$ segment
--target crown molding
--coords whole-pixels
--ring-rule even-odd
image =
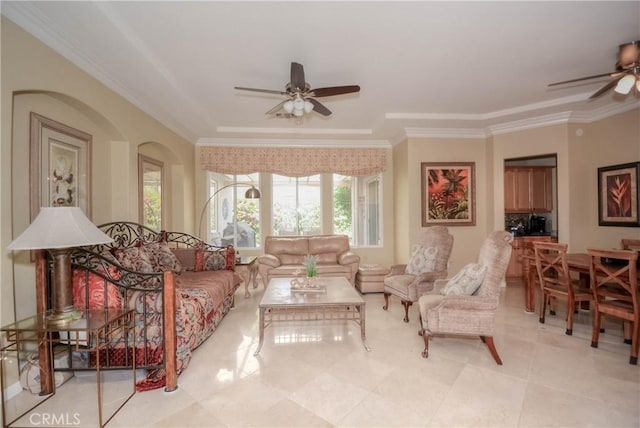
[[[348,128],[344,129],[334,128],[272,128],[242,127],[218,126],[215,131],[222,133],[248,133],[271,134],[294,134],[303,135],[303,134],[314,135],[373,135],[373,129],[356,129]]]
[[[606,105],[590,111],[568,111],[557,113],[537,116],[535,117],[493,125],[487,127],[487,135],[496,135],[529,129],[568,123],[590,123],[632,110],[640,107],[640,101],[627,101],[620,103]]]
[[[436,113],[386,113],[384,118],[399,120],[439,120],[462,121],[482,121],[504,117],[516,114],[526,113],[531,111],[553,107],[587,100],[591,93],[585,93],[579,94],[531,104],[496,111],[482,114],[458,114]]]
[[[568,123],[572,113],[569,111],[563,112],[550,114],[519,120],[493,125],[487,127],[487,135],[497,135],[519,131],[530,129],[556,125],[561,124]]]
[[[577,111],[572,113],[570,120],[573,123],[589,123],[604,119],[608,117],[623,113],[640,108],[640,100],[636,100],[634,101],[627,101],[620,103],[606,105],[588,112]],[[627,98],[633,100],[632,95]]]
[[[54,51],[129,102],[160,122],[166,127],[188,141],[194,141],[196,136],[166,112],[151,107],[153,104],[133,95],[131,91],[121,82],[113,78],[113,76],[104,72],[101,66],[82,53],[82,51],[62,38],[54,31],[56,27],[50,23],[46,16],[41,13],[34,7],[27,2],[20,2],[19,8],[13,6],[11,2],[2,2],[2,8],[1,13],[13,22]],[[104,7],[97,8],[104,14]],[[108,20],[112,18],[105,14]]]
[[[487,136],[485,129],[479,128],[404,128],[407,137],[414,138],[462,138],[481,139],[485,139]]]
[[[207,146],[234,147],[284,147],[288,148],[305,147],[344,148],[383,148],[387,149],[392,147],[391,143],[387,140],[361,140],[339,139],[290,139],[232,138],[199,138],[196,142],[196,146],[202,147]]]

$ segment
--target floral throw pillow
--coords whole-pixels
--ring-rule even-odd
[[[414,245],[412,252],[411,258],[405,269],[405,273],[411,275],[417,275],[421,273],[431,272],[435,269],[436,259],[438,252],[438,247],[425,247],[421,245]]]
[[[112,253],[123,267],[131,271],[143,273],[153,273],[154,271],[153,267],[147,254],[143,247],[130,247],[128,248],[117,249]]]
[[[73,304],[75,308],[80,309],[123,308],[123,299],[117,287],[112,283],[93,273],[86,274],[86,271],[80,270],[73,270]],[[87,289],[87,282],[88,284],[88,292]]]
[[[471,295],[475,294],[481,285],[486,275],[487,267],[483,265],[474,263],[470,263],[463,267],[455,276],[450,279],[440,293],[447,296],[460,295]]]
[[[226,263],[224,251],[215,251],[211,252],[205,252],[204,263],[204,270],[221,270],[225,269]]]
[[[154,272],[163,272],[169,270],[177,273],[181,273],[183,269],[182,264],[168,246],[166,242],[160,242],[156,243],[151,243],[147,244],[142,247],[149,259]]]

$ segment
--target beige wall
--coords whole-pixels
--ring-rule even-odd
[[[194,145],[174,133],[3,17],[1,23],[1,58],[0,203],[0,246],[1,250],[0,275],[0,323],[4,324],[35,312],[33,269],[27,254],[7,252],[6,246],[29,225],[29,197],[28,131],[29,112],[32,111],[92,135],[91,185],[92,219],[95,223],[125,219],[137,221],[137,155],[141,144],[151,142],[163,146],[163,160],[171,166],[170,202],[172,206],[167,227],[190,231],[194,222]],[[14,311],[14,286],[17,305]]]
[[[475,162],[476,188],[476,226],[455,226],[449,227],[449,231],[454,237],[454,244],[450,260],[449,273],[453,275],[466,264],[477,260],[479,247],[488,234],[487,227],[487,210],[491,204],[487,197],[487,172],[486,143],[484,139],[409,138],[408,142],[407,158],[408,184],[408,203],[404,206],[408,213],[409,245],[403,244],[396,251],[402,264],[409,259],[410,247],[416,243],[419,233],[422,229],[421,216],[421,162]]]
[[[392,201],[394,209],[394,222],[388,226],[393,228],[393,239],[391,243],[385,242],[385,245],[393,245],[393,253],[394,257],[393,261],[384,265],[399,263],[406,263],[411,245],[410,234],[410,213],[407,208],[412,195],[409,183],[409,144],[406,139],[393,147],[393,158],[394,172],[393,179],[394,195],[392,199],[385,196],[384,202]]]
[[[598,226],[598,185],[597,168],[601,167],[640,161],[640,108],[589,124],[573,124],[568,127],[568,134],[570,181],[569,203],[571,207],[569,225],[571,233],[570,250],[576,252],[583,252],[589,247],[619,248],[621,238],[633,238],[640,239],[640,228],[603,226]]]

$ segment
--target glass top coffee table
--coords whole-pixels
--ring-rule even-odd
[[[318,290],[292,289],[291,278],[274,278],[269,283],[259,305],[259,344],[253,356],[258,356],[264,341],[264,331],[271,323],[293,321],[354,321],[360,325],[361,339],[366,350],[371,351],[366,342],[365,323],[365,302],[361,296],[346,278],[320,277]]]

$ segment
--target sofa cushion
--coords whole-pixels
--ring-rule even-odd
[[[226,263],[224,251],[206,251],[204,259],[204,270],[207,271],[221,270],[225,269]]]
[[[338,254],[349,250],[350,248],[348,238],[346,235],[327,235],[325,236],[312,236],[308,238],[308,250],[309,254],[319,255],[325,253],[334,253]]]
[[[471,295],[475,293],[483,282],[488,268],[482,264],[471,263],[464,266],[455,276],[450,279],[442,290],[442,294],[446,296],[459,295]]]
[[[302,254],[289,254],[283,253],[278,256],[280,260],[283,265],[302,265],[304,260],[304,255],[305,257],[306,253]]]
[[[153,273],[154,271],[153,267],[147,254],[143,247],[130,247],[128,248],[114,249],[113,254],[120,264],[125,268],[134,272],[147,273]]]
[[[225,260],[226,250],[224,249],[214,251],[206,251],[199,248],[196,252],[196,259],[195,272],[201,272],[207,270],[220,270],[225,269],[226,265],[226,258]]]
[[[349,251],[342,253],[338,258],[337,262],[343,265],[349,264],[356,263],[360,261],[360,257],[354,253],[350,251]]]
[[[194,271],[196,262],[196,248],[172,248],[171,250],[183,266],[183,271]]]
[[[298,255],[302,257],[307,254],[309,254],[308,238],[304,237],[267,237],[265,244],[265,254],[272,254],[279,256],[284,254],[293,255]],[[298,262],[302,264],[302,259]]]
[[[277,267],[281,265],[281,261],[275,256],[271,254],[266,254],[259,256],[257,261],[258,263],[273,267]]]
[[[313,254],[318,257],[317,258],[317,264],[336,264],[337,262],[337,255],[339,255],[335,252],[327,252],[325,253],[319,253]]]
[[[181,273],[183,269],[181,262],[171,250],[166,242],[148,243],[142,247],[147,254],[153,268],[154,272],[162,272],[170,270],[176,273]]]
[[[414,245],[412,252],[411,258],[405,269],[405,273],[411,275],[417,275],[426,272],[431,272],[434,270],[438,252],[438,247],[425,247],[421,245]]]

